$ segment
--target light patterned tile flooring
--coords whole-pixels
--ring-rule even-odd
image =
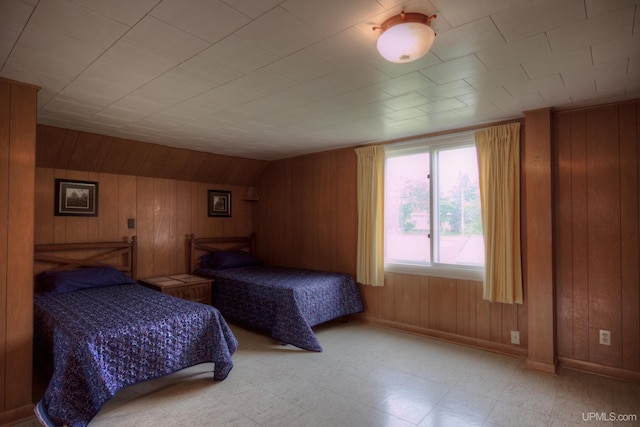
[[[394,427],[415,426],[625,426],[640,425],[640,385],[564,369],[554,376],[523,370],[525,360],[353,322],[333,323],[316,328],[316,333],[324,349],[322,353],[304,351],[291,346],[282,346],[265,336],[231,325],[241,346],[234,356],[234,368],[225,382],[212,382],[212,364],[199,365],[166,377],[135,385],[118,393],[90,423],[90,427],[121,426],[310,426],[390,426]],[[613,421],[612,417],[618,415],[636,420]],[[37,426],[37,421],[27,421],[19,427]]]

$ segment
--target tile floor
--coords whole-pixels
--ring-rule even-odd
[[[136,385],[122,391],[108,403],[92,421],[90,427],[115,426],[294,426],[298,427],[337,426],[595,426],[640,425],[640,385],[563,369],[556,377],[524,370],[524,360],[356,323],[333,323],[315,329],[324,351],[320,353],[303,351],[291,346],[281,346],[268,337],[231,325],[241,345],[234,357],[235,367],[225,381],[213,383],[210,364],[196,366],[166,377]],[[635,417],[636,421],[612,422],[612,415]],[[35,420],[19,424],[26,427],[39,425]]]

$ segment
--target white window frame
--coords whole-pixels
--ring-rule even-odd
[[[473,131],[465,132],[421,139],[385,146],[385,163],[387,158],[429,152],[430,168],[431,179],[429,179],[430,191],[430,224],[433,225],[436,221],[437,197],[433,196],[437,194],[437,157],[433,151],[443,148],[451,148],[475,145]],[[408,262],[389,262],[385,260],[384,271],[388,272],[449,278],[455,279],[483,281],[484,276],[484,267],[436,263],[424,264],[416,264]],[[431,226],[431,236],[430,240],[432,259],[439,239],[433,233],[439,233],[438,227]]]

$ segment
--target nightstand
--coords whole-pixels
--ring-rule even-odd
[[[175,275],[155,277],[151,278],[139,279],[138,282],[143,285],[152,289],[180,298],[210,305],[211,303],[211,288],[213,279],[196,276],[188,274],[177,274]]]

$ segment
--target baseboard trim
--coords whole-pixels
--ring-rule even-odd
[[[409,333],[452,343],[462,345],[500,354],[517,357],[526,357],[528,352],[527,349],[511,345],[507,345],[488,341],[425,328],[394,322],[370,318],[362,316],[353,319],[363,323],[378,327]]]
[[[559,364],[557,359],[553,363],[541,362],[527,359],[525,363],[525,369],[538,372],[554,375],[557,375],[558,368]]]
[[[636,383],[640,383],[640,372],[598,364],[581,360],[563,357],[559,357],[560,367],[584,372],[608,377]]]
[[[34,409],[34,405],[31,403],[26,405],[16,408],[0,413],[0,425],[4,426],[6,425],[10,426],[29,419],[35,418]]]

